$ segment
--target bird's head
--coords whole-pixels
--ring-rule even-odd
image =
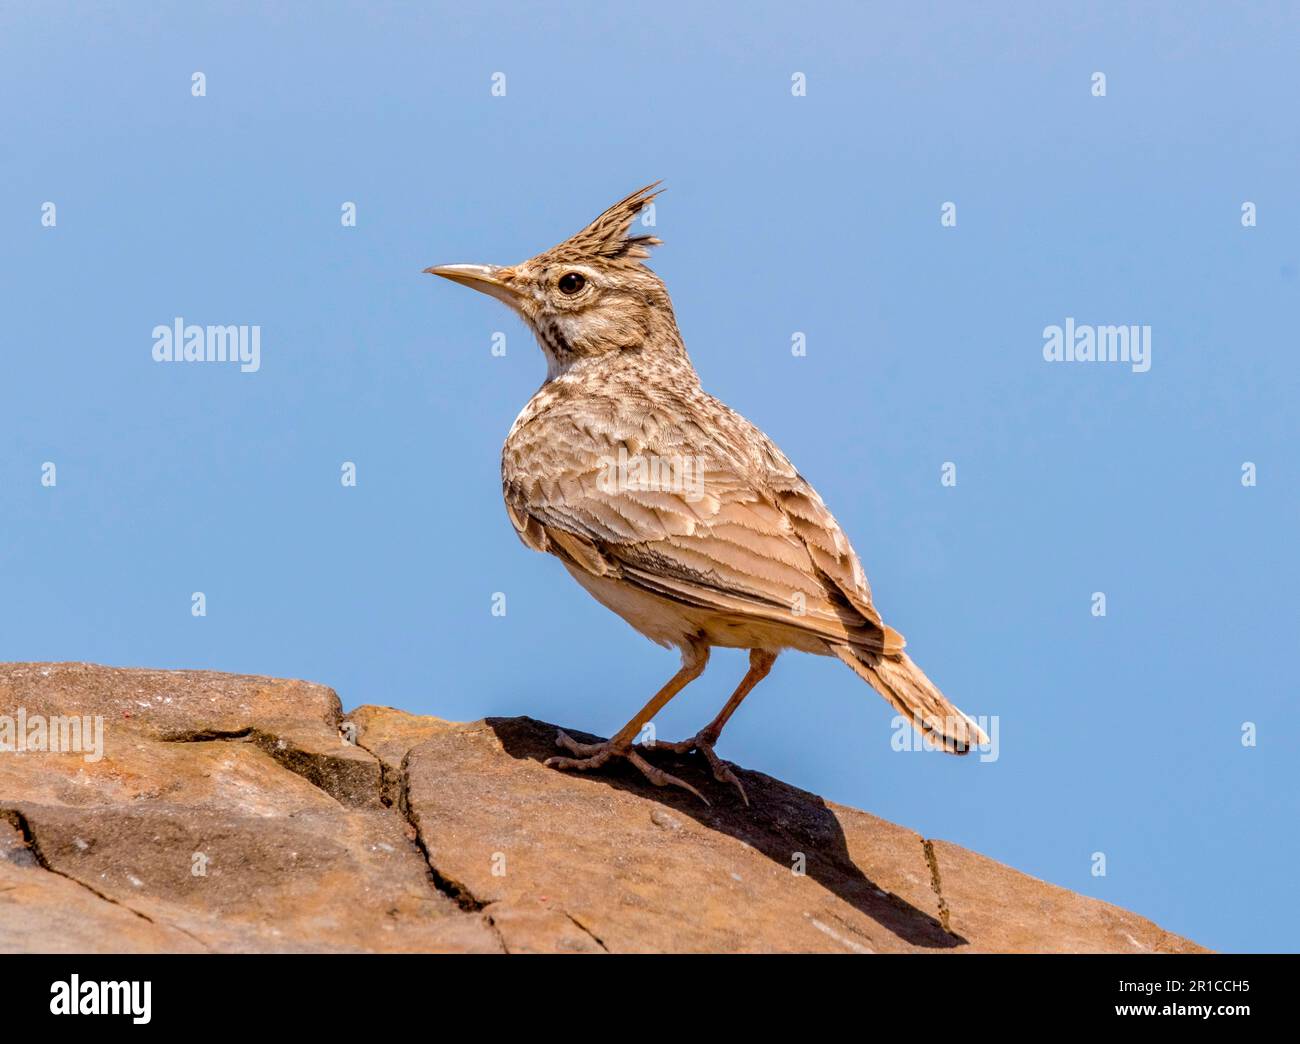
[[[635,192],[608,209],[586,227],[557,246],[514,266],[458,264],[429,267],[426,271],[491,295],[511,307],[531,328],[548,360],[548,376],[558,376],[583,360],[624,352],[684,354],[667,292],[660,278],[641,262],[660,241],[651,235],[630,234],[630,225],[658,193],[657,182]]]

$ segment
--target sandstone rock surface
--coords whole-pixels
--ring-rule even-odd
[[[554,749],[555,727],[523,717],[459,724],[369,705],[345,716],[333,690],[305,682],[205,672],[120,669],[80,664],[0,664],[0,742],[5,718],[103,717],[104,756],[90,761],[83,752],[0,751],[0,952],[224,951],[651,952],[958,952],[989,951],[1192,952],[1202,948],[1124,910],[1042,882],[974,853],[738,767],[754,808],[746,809],[690,757],[653,752],[654,761],[694,782],[713,803],[708,808],[683,792],[657,789],[620,767],[599,775],[560,774],[540,764]]]

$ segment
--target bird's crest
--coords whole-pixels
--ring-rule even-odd
[[[650,256],[649,248],[660,244],[661,240],[649,234],[630,234],[630,226],[646,206],[652,202],[661,190],[658,181],[638,190],[610,207],[582,230],[548,252],[557,255],[575,254],[588,257],[598,257],[608,262],[634,264]]]

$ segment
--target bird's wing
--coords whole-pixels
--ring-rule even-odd
[[[902,636],[885,626],[873,606],[863,570],[847,538],[816,492],[758,429],[749,427],[745,454],[739,456],[715,445],[692,464],[683,455],[655,457],[633,437],[621,456],[609,437],[576,424],[548,432],[549,453],[557,454],[542,467],[506,467],[505,495],[511,520],[525,545],[554,553],[596,576],[616,577],[645,590],[698,609],[765,620],[873,652],[895,653],[903,648]],[[661,470],[656,478],[617,468],[619,459],[677,461],[676,475]]]

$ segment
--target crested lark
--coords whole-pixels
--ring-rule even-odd
[[[944,749],[961,753],[988,740],[978,726],[947,699],[903,651],[904,640],[876,611],[858,556],[818,494],[763,432],[703,390],[683,344],[664,283],[642,263],[658,240],[628,228],[657,191],[653,184],[621,200],[564,243],[515,266],[447,265],[425,270],[486,293],[509,305],[532,329],[547,360],[547,379],[515,420],[502,449],[503,491],[509,517],[525,546],[555,555],[590,594],[653,641],[681,649],[682,667],[609,742],[582,745],[561,732],[557,742],[575,756],[547,760],[556,768],[590,770],[614,758],[627,758],[654,784],[681,786],[704,799],[694,787],[648,763],[633,744],[642,726],[704,670],[711,646],[750,649],[750,670],[715,719],[689,741],[653,745],[703,754],[716,778],[745,789],[713,749],[728,719],[785,648],[838,657]]]

